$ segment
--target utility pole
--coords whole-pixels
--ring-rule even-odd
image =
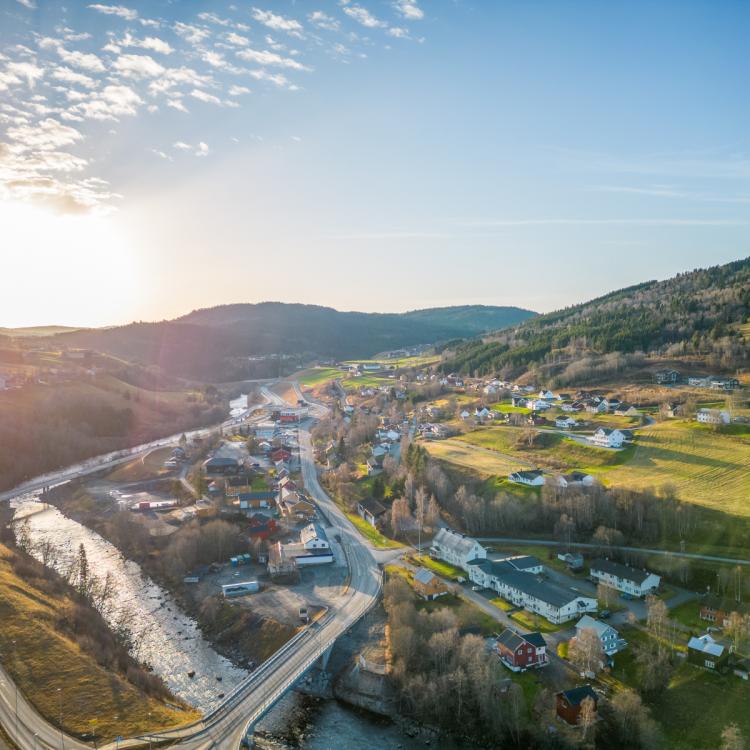
[[[16,679],[14,680],[15,692],[15,741],[18,742],[19,740],[18,713],[18,675],[16,674]],[[17,663],[17,655],[16,640],[12,640],[13,652],[13,657],[14,667]]]

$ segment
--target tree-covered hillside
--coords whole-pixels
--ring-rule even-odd
[[[750,311],[750,258],[720,266],[687,272],[662,282],[652,281],[620,290],[583,304],[533,318],[504,332],[459,346],[441,365],[442,370],[482,375],[494,372],[512,374],[549,363],[573,363],[583,357],[621,353],[658,353],[673,357],[696,355],[708,357],[716,365],[732,370],[748,362],[748,346],[739,325],[747,322]]]

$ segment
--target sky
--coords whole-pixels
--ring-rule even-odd
[[[232,302],[289,301],[384,312],[457,304],[514,305],[547,312],[628,285],[750,255],[750,5],[746,2],[585,2],[574,0],[289,0],[202,3],[196,0],[107,3],[0,0],[0,326],[60,324],[94,326],[176,317],[193,309]]]

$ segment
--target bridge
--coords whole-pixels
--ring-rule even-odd
[[[346,516],[327,495],[318,482],[311,439],[308,423],[299,427],[300,459],[304,485],[320,510],[341,540],[349,571],[348,583],[338,602],[321,618],[307,626],[255,670],[223,699],[222,703],[197,722],[170,730],[124,740],[117,745],[124,749],[160,742],[190,750],[207,750],[217,748],[236,750],[261,718],[320,660],[324,661],[338,638],[361,619],[376,604],[382,588],[382,573],[370,549]],[[8,735],[21,750],[44,750],[50,748],[73,750],[90,750],[91,746],[67,735],[41,717],[15,687],[8,676],[0,671],[0,722]],[[77,473],[74,467],[32,481],[8,496],[15,496],[105,467],[123,460],[121,455],[112,455],[106,460],[96,460],[80,465],[85,470]],[[326,413],[326,407],[308,401],[311,415],[319,417]],[[286,403],[270,390],[262,389],[263,395],[269,403]],[[128,458],[155,445],[149,444],[128,452]],[[294,387],[300,398],[304,398],[299,388]]]

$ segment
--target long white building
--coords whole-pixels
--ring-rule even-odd
[[[638,569],[606,559],[599,559],[592,562],[590,568],[590,575],[599,582],[617,590],[635,597],[642,597],[657,590],[660,584],[660,576],[644,570]]]
[[[488,556],[486,549],[476,540],[446,528],[441,528],[433,539],[430,552],[432,556],[468,571],[468,562],[477,559],[484,559]]]

